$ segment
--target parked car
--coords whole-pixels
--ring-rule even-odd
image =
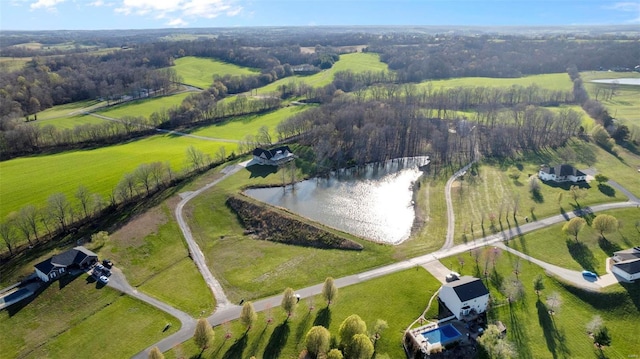
[[[111,268],[113,266],[113,262],[112,261],[108,259],[104,259],[102,262],[103,265],[107,268]]]
[[[598,277],[596,273],[586,270],[583,270],[582,273],[583,276],[586,277],[590,278],[597,279],[597,276]]]
[[[95,270],[100,271],[101,271],[105,269],[105,267],[101,264],[98,263],[94,268],[94,272]]]
[[[108,277],[111,276],[112,273],[111,272],[109,269],[106,268],[102,270],[102,273],[103,275]]]
[[[102,283],[106,283],[105,284],[109,282],[109,278],[103,275],[99,277],[99,279]]]

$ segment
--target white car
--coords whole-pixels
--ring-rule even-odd
[[[109,278],[103,275],[99,277],[99,279],[102,283],[106,283],[105,284],[109,282]]]

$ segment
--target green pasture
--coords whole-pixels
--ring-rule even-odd
[[[85,101],[81,101],[65,104],[57,105],[42,111],[38,113],[38,120],[33,122],[34,123],[38,124],[42,121],[54,119],[64,117],[68,117],[78,115],[84,112],[89,111],[107,104],[103,101],[91,100],[87,100]]]
[[[185,98],[191,94],[191,92],[185,92],[167,96],[147,98],[131,101],[124,103],[102,108],[97,111],[100,115],[115,118],[121,118],[127,116],[141,116],[148,118],[153,112],[157,112],[164,109],[167,110],[174,106],[179,106]]]
[[[442,259],[442,263],[464,275],[480,276],[489,289],[491,297],[491,308],[488,312],[489,321],[501,320],[507,328],[507,339],[517,347],[517,358],[592,358],[600,356],[586,330],[586,326],[592,319],[594,315],[600,315],[608,328],[612,339],[612,345],[603,349],[605,357],[622,359],[637,355],[637,332],[640,328],[640,324],[637,320],[640,314],[640,288],[635,284],[614,285],[599,293],[585,291],[562,283],[547,275],[543,269],[506,252],[498,251],[495,267],[487,256],[493,251],[493,247],[484,247],[479,250],[478,262],[468,253]],[[519,280],[524,288],[524,297],[509,305],[500,290],[502,284],[512,280]],[[561,299],[561,305],[553,315],[549,314],[546,299],[553,293],[558,293]],[[537,275],[542,275],[545,288],[538,297],[533,289],[533,282]],[[557,254],[547,249],[539,259],[547,260]],[[489,276],[484,276],[485,270]]]
[[[149,345],[178,330],[181,326],[178,320],[148,305],[126,296],[110,288],[98,285],[85,274],[73,279],[68,276],[51,284],[40,294],[0,312],[0,328],[3,334],[0,338],[0,358],[62,358],[129,357],[142,350]],[[164,325],[171,323],[171,328],[163,333]]]
[[[0,72],[10,72],[22,69],[28,62],[32,60],[32,58],[26,57],[21,58],[15,57],[0,57]]]
[[[82,114],[78,114],[76,115],[64,116],[42,120],[39,119],[30,123],[37,126],[42,127],[50,125],[53,126],[59,130],[66,129],[73,129],[77,126],[88,124],[99,124],[105,122],[105,120],[94,116]]]
[[[601,89],[598,100],[606,106],[611,116],[615,118],[623,124],[640,126],[640,86],[604,84],[590,82],[599,79],[639,78],[640,78],[640,73],[634,72],[609,72],[602,71],[598,72],[585,72],[581,73],[581,77],[592,99],[596,99],[596,93],[599,87]],[[614,95],[609,99],[604,100],[603,92],[614,88]]]
[[[587,185],[587,196],[576,204],[568,190],[569,185],[559,186],[540,182],[540,195],[534,198],[529,190],[529,175],[537,175],[540,164],[570,163],[579,168],[592,168],[614,180],[635,194],[639,195],[637,166],[640,166],[640,157],[620,148],[618,158],[593,144],[573,139],[566,147],[527,154],[523,157],[497,163],[485,163],[470,171],[452,186],[452,196],[456,218],[455,239],[458,243],[483,237],[525,222],[525,217],[534,220],[566,212],[572,212],[579,206],[585,206],[614,201],[623,201],[627,199],[622,193],[608,186],[600,188],[594,180]],[[516,181],[509,176],[513,173],[519,173],[520,177]],[[513,215],[514,207],[518,207],[515,219]],[[492,225],[491,217],[495,218]],[[558,201],[561,193],[563,197]]]
[[[182,77],[184,83],[205,89],[209,87],[213,84],[213,78],[215,74],[221,76],[228,75],[238,76],[247,75],[256,75],[260,70],[240,66],[209,58],[200,58],[191,56],[176,58],[174,68],[178,75]]]
[[[109,241],[103,244],[98,244],[96,251],[101,258],[110,258],[119,269],[123,271],[129,283],[140,290],[162,301],[195,317],[199,317],[203,311],[205,315],[210,315],[215,307],[213,296],[193,262],[189,257],[187,248],[173,214],[166,202],[135,218],[111,235]]]
[[[322,87],[327,85],[332,82],[336,72],[350,70],[357,73],[369,71],[387,71],[388,67],[386,63],[381,62],[378,54],[372,53],[365,53],[360,52],[340,55],[340,59],[331,68],[309,76],[294,76],[281,79],[276,81],[257,90],[258,94],[264,94],[278,92],[278,87],[288,84],[292,82],[297,83],[304,83],[313,87]]]
[[[475,77],[468,77],[438,80],[432,80],[423,82],[418,85],[420,87],[431,87],[434,89],[464,87],[510,87],[514,85],[526,87],[536,84],[539,88],[551,90],[571,91],[573,85],[567,73],[554,73],[552,74],[546,74],[526,76],[518,78],[497,78]]]
[[[141,164],[159,161],[164,163],[168,162],[176,172],[186,167],[186,148],[193,146],[214,158],[221,146],[229,153],[237,150],[237,144],[209,141],[167,134],[153,136],[116,145],[93,149],[77,150],[47,155],[23,157],[0,162],[0,171],[2,175],[0,185],[0,218],[4,218],[8,213],[19,210],[22,206],[29,204],[44,206],[48,197],[55,192],[65,193],[71,202],[75,202],[73,195],[81,183],[91,192],[100,194],[106,199],[125,173],[131,172]]]
[[[595,122],[584,110],[580,105],[571,105],[563,104],[559,106],[545,107],[545,108],[555,113],[559,113],[561,111],[567,110],[571,110],[576,112],[580,114],[581,118],[581,124],[587,132],[591,130],[595,125]]]
[[[248,358],[252,356],[259,358],[296,358],[305,347],[305,336],[313,325],[322,325],[327,327],[333,336],[337,337],[340,325],[350,314],[358,314],[365,322],[369,331],[373,329],[376,319],[386,320],[389,326],[384,332],[375,346],[379,357],[401,358],[405,355],[400,343],[404,331],[425,309],[430,298],[440,286],[439,282],[422,268],[414,268],[339,289],[336,301],[328,307],[322,296],[303,299],[299,302],[293,316],[287,321],[279,302],[274,302],[272,308],[259,314],[255,325],[248,332],[237,320],[215,327],[215,338],[212,346],[203,353],[202,358]],[[191,339],[164,353],[166,358],[189,357],[195,356],[200,352]]]
[[[616,251],[640,245],[640,228],[636,223],[640,217],[640,209],[635,208],[596,212],[596,216],[603,213],[611,215],[617,218],[622,227],[612,233],[605,234],[605,239],[602,239],[599,233],[587,224],[581,231],[576,242],[575,237],[562,233],[563,223],[547,227],[540,230],[522,235],[508,242],[509,246],[533,257],[568,269],[581,270],[586,269],[601,275],[606,274],[605,261]]]
[[[228,139],[243,140],[246,135],[256,135],[262,126],[267,126],[272,137],[273,142],[277,141],[277,133],[276,129],[277,125],[288,118],[311,108],[311,106],[289,106],[263,114],[256,115],[256,114],[241,116],[219,123],[202,127],[195,130],[190,133],[195,135],[216,138],[223,138]]]

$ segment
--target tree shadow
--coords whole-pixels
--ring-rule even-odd
[[[554,359],[558,357],[557,354],[557,347],[555,333],[555,326],[553,321],[546,306],[542,301],[538,300],[536,303],[538,318],[539,323],[544,335],[547,347],[549,351],[552,355]]]
[[[521,324],[521,319],[517,315],[516,311],[512,308],[512,302],[509,305],[509,318],[510,322],[509,331],[510,338],[513,339],[518,349],[518,354],[520,358],[524,358],[529,359],[533,357],[529,346],[529,337],[525,331],[527,326]]]
[[[316,317],[313,323],[314,326],[322,326],[326,328],[329,328],[331,321],[331,311],[329,307],[329,306],[326,307],[321,309],[317,312]]]
[[[615,189],[607,184],[600,183],[599,185],[598,183],[598,188],[600,191],[600,192],[609,197],[615,197],[616,192]]]
[[[614,243],[603,237],[599,237],[598,243],[600,247],[607,255],[611,257],[611,255],[612,257],[614,252],[622,250],[622,248],[616,243]]]
[[[244,350],[247,345],[248,339],[247,332],[234,342],[227,351],[222,358],[225,359],[229,359],[242,358]]]
[[[572,240],[567,239],[566,244],[569,252],[573,259],[581,265],[585,269],[590,271],[594,271],[595,266],[596,262],[594,256],[592,252],[588,247],[588,246],[581,242],[577,242]]]
[[[544,197],[541,191],[539,190],[535,190],[531,192],[531,197],[534,202],[539,203],[543,203],[544,201]]]
[[[569,216],[568,215],[563,207],[560,207],[560,213],[567,222],[569,220]]]
[[[490,275],[490,281],[494,287],[499,289],[502,288],[502,285],[504,281],[504,276],[499,273],[494,266],[493,268]]]
[[[286,320],[275,328],[265,348],[263,356],[264,359],[275,359],[279,358],[283,347],[285,346],[290,332],[289,324],[287,320]]]
[[[249,356],[256,356],[257,354],[258,349],[261,344],[268,325],[265,324],[265,325],[259,335],[258,338],[253,341],[250,348],[249,349]]]
[[[296,344],[300,343],[300,342],[302,338],[307,332],[310,328],[310,321],[311,317],[310,312],[307,312],[303,319],[298,323],[298,326],[296,330],[295,341],[296,339]]]

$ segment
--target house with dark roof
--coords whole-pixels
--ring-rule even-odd
[[[77,268],[80,269],[87,269],[97,261],[97,255],[91,251],[81,246],[79,246],[72,249],[54,256],[35,265],[35,273],[44,283],[58,279],[63,275],[67,273],[69,269]]]
[[[295,156],[292,152],[288,146],[282,146],[269,150],[258,148],[254,149],[253,153],[253,158],[255,163],[262,165],[268,165],[277,166],[288,162],[295,159]]]
[[[539,178],[544,181],[563,182],[575,182],[573,183],[581,182],[586,180],[586,174],[579,170],[568,164],[562,164],[551,167],[544,165],[540,168],[539,174]]]
[[[614,263],[611,267],[612,272],[617,275],[628,281],[633,281],[640,278],[640,247],[634,247],[634,248],[618,251],[614,253],[613,259]]]
[[[462,320],[464,317],[474,313],[479,314],[484,313],[487,309],[489,298],[489,291],[482,281],[478,278],[463,275],[460,279],[444,284],[441,288],[438,295],[439,300],[449,309],[458,320]]]

